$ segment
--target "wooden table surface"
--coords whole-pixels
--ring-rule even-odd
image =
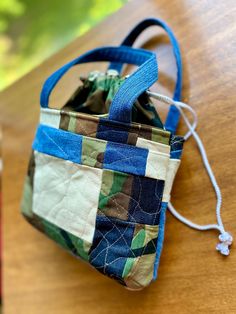
[[[235,106],[236,102],[236,67],[235,49],[236,27],[235,0],[205,0],[201,1],[187,0],[138,0],[130,2],[118,12],[56,54],[3,92],[0,97],[3,132],[3,144],[2,149],[4,162],[3,185],[3,230],[4,257],[3,264],[4,314],[22,314],[127,313],[236,313],[236,256],[234,246],[228,258],[223,257],[214,250],[218,239],[216,232],[198,232],[190,229],[180,223],[168,213],[166,227],[164,247],[159,270],[159,279],[148,288],[140,292],[130,292],[69,255],[29,225],[20,215],[19,210],[22,188],[32,142],[39,115],[39,93],[43,82],[48,75],[69,60],[92,48],[102,45],[115,45],[119,43],[130,28],[141,19],[148,16],[157,16],[168,22],[175,32],[182,48],[184,68],[184,100],[190,103],[198,113],[199,121],[198,130],[207,149],[208,155],[223,193],[223,218],[226,228],[236,236],[235,146],[236,140]],[[173,194],[173,202],[180,212],[199,223],[210,223],[215,221],[215,197],[194,142],[190,140],[185,146],[185,150],[180,170],[176,179]],[[137,44],[153,48],[157,47],[160,72],[160,83],[153,88],[171,96],[175,78],[175,64],[167,39],[158,28],[153,28],[141,37]],[[74,69],[62,81],[52,99],[52,104],[60,106],[78,85],[78,73],[84,73],[98,66],[93,64]],[[179,132],[184,131],[181,126]]]

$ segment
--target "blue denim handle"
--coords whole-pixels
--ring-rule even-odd
[[[143,20],[135,26],[121,43],[122,46],[132,46],[135,41],[142,31],[151,26],[159,26],[163,28],[167,33],[173,47],[173,51],[175,56],[177,68],[177,77],[175,89],[173,99],[179,101],[181,100],[182,84],[182,64],[180,48],[177,40],[174,34],[171,29],[166,23],[159,19],[155,18],[148,18]],[[166,129],[170,130],[174,133],[177,127],[180,115],[178,111],[175,106],[171,106],[167,118],[165,125]],[[109,68],[117,70],[120,73],[122,69],[123,65],[121,62],[114,62],[110,64]]]
[[[155,83],[158,78],[158,73],[157,62],[155,54],[149,51],[141,49],[137,49],[121,46],[119,47],[104,47],[91,50],[63,66],[51,75],[44,83],[41,93],[40,101],[41,107],[46,108],[48,107],[49,97],[54,87],[60,79],[72,66],[83,63],[103,61],[127,63],[137,65],[139,66],[137,70],[126,79],[117,92],[111,104],[109,114],[109,119],[121,122],[130,123],[133,103],[138,97],[142,93]]]

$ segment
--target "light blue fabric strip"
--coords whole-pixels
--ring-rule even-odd
[[[79,164],[81,163],[82,149],[82,141],[83,137],[80,135],[68,132],[40,124],[37,129],[35,138],[33,143],[32,148],[37,151],[43,153],[63,159],[72,161]]]
[[[156,280],[158,275],[158,271],[160,260],[160,258],[162,251],[164,239],[165,226],[166,214],[167,207],[168,203],[164,202],[162,204],[160,218],[159,225],[159,229],[157,243],[156,253],[156,257],[154,265],[153,280]]]

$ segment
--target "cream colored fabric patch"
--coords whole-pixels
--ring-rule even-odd
[[[53,127],[58,129],[60,124],[60,110],[53,109],[49,109],[45,108],[40,110],[40,123],[43,124]]]
[[[169,160],[170,159],[168,154],[154,152],[149,150],[147,159],[145,176],[148,177],[160,180],[166,180],[166,177]]]
[[[37,152],[35,152],[35,162],[36,164],[34,180],[33,211],[36,214],[61,228],[86,241],[92,243],[95,227],[99,196],[102,179],[102,170],[81,165]]]
[[[163,202],[169,202],[170,198],[170,195],[173,183],[178,169],[180,164],[180,160],[178,159],[170,159],[169,162],[168,170],[167,171],[167,175],[164,188],[163,197]]]
[[[142,138],[138,138],[137,141],[136,146],[138,147],[147,149],[155,152],[159,152],[163,153],[170,154],[170,147],[171,146],[156,142],[155,142]]]

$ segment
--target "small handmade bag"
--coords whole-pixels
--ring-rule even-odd
[[[137,290],[147,286],[156,276],[163,243],[166,208],[170,199],[172,184],[179,165],[184,138],[174,134],[179,118],[179,111],[175,106],[171,106],[165,128],[150,98],[148,90],[158,79],[156,54],[146,50],[130,48],[140,32],[150,25],[158,25],[166,29],[174,46],[177,65],[177,80],[174,100],[180,100],[182,80],[181,71],[181,61],[178,44],[166,24],[156,19],[147,19],[136,26],[126,38],[121,47],[105,47],[91,50],[60,68],[46,80],[41,93],[41,103],[40,120],[33,144],[33,150],[25,183],[22,207],[22,213],[30,223],[73,254],[85,260],[103,274],[115,279],[129,289]],[[82,80],[82,84],[62,109],[51,109],[48,105],[50,95],[54,87],[60,79],[72,66],[83,63],[105,61],[112,62],[109,70],[105,73],[94,71]],[[121,77],[119,73],[124,63],[138,65],[137,70],[125,77]]]

